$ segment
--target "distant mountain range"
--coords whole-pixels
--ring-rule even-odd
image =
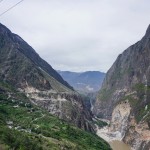
[[[62,77],[65,81],[67,81],[70,85],[74,87],[75,90],[82,92],[95,92],[99,90],[102,84],[103,80],[105,76],[105,73],[97,71],[90,71],[82,72],[76,73],[78,72],[62,71],[58,71],[58,72]]]

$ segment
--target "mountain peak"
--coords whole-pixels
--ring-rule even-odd
[[[0,44],[4,46],[2,47],[9,46],[10,46],[10,42],[13,46],[14,44],[14,50],[11,52],[15,52],[16,51],[24,55],[24,57],[29,59],[36,67],[41,68],[49,75],[55,79],[60,83],[66,87],[72,90],[74,89],[65,81],[62,78],[51,66],[36,53],[34,49],[19,36],[11,32],[7,27],[0,23],[0,41],[4,39],[6,40],[2,43],[2,41]],[[10,48],[9,50],[8,48],[8,54],[9,52]],[[6,49],[5,52],[6,54]]]
[[[145,36],[148,37],[150,37],[150,23],[148,27],[149,28],[147,28]]]

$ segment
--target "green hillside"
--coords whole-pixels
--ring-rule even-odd
[[[109,150],[111,149],[107,143],[96,135],[86,132],[73,126],[68,124],[63,121],[51,115],[47,112],[32,104],[30,102],[26,96],[22,93],[15,91],[10,85],[5,83],[1,81],[0,84],[0,150],[8,150],[12,149],[17,150],[59,150],[61,149],[66,150]]]

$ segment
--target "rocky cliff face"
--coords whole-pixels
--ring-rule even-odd
[[[144,133],[149,133],[150,127],[150,26],[149,26],[144,37],[138,42],[126,49],[123,53],[119,55],[117,59],[113,65],[107,73],[105,78],[103,84],[96,101],[93,111],[96,115],[103,118],[112,119],[112,130],[122,130],[124,141],[134,147],[136,150],[141,148],[145,149],[149,148],[150,137]],[[128,108],[132,109],[123,117],[122,113],[126,112],[126,107],[120,111],[119,107],[123,102],[128,102]],[[122,122],[125,126],[128,126],[124,128],[122,125],[118,125]],[[117,122],[114,120],[119,120]],[[146,137],[147,138],[143,138],[143,136]],[[122,117],[124,118],[122,121]],[[127,122],[125,124],[123,122]]]
[[[137,121],[136,121],[134,116],[130,115],[128,122],[128,126],[126,132],[125,131],[125,136],[123,137],[123,141],[128,144],[131,145],[134,150],[149,150],[150,148],[150,132],[147,122],[143,121],[139,122],[141,123],[137,123]]]
[[[77,125],[77,126],[86,130],[92,130],[89,121],[93,120],[90,113],[84,106],[80,97],[67,82],[63,80],[61,76],[46,62],[36,53],[34,49],[30,46],[21,38],[18,35],[14,34],[2,24],[0,24],[0,80],[13,86],[16,91],[25,93],[30,100],[35,104],[41,106],[46,109],[51,113],[59,117]]]
[[[119,136],[121,137],[117,137],[121,139],[124,137],[124,136],[127,130],[128,126],[128,121],[130,114],[131,108],[129,103],[127,102],[129,101],[124,101],[126,102],[122,102],[115,107],[112,114],[112,117],[109,130],[111,132],[119,132]]]
[[[92,114],[86,106],[84,105],[83,100],[81,96],[74,92],[67,93],[65,92],[57,92],[57,93],[53,91],[41,91],[34,89],[27,88],[29,89],[25,89],[25,92],[30,99],[32,103],[41,107],[45,109],[52,114],[59,117],[61,119],[66,120],[66,121],[75,125],[87,131],[94,132],[93,126],[91,123],[93,114],[92,116]]]

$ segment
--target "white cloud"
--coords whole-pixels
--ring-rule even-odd
[[[110,1],[112,0],[52,0],[46,1],[36,0],[28,1],[30,0],[25,0],[22,3],[1,17],[1,22],[28,42],[40,55],[43,58],[51,64],[55,69],[76,71],[93,70],[107,71],[119,54],[129,46],[142,38],[145,32],[146,28],[150,22],[150,0],[128,0],[124,1],[116,0]],[[14,0],[12,1],[3,1],[0,5],[0,13],[19,1]]]

